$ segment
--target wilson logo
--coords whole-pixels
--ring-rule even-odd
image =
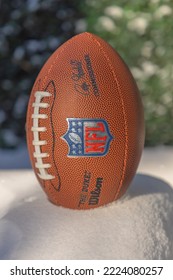
[[[94,188],[93,192],[92,190],[90,194],[89,205],[95,205],[99,203],[100,196],[103,182],[103,178],[97,178],[95,190]]]
[[[66,133],[62,138],[65,140],[68,145],[69,149],[68,156],[79,157],[81,156],[86,157],[103,156],[107,154],[109,149],[110,143],[113,138],[111,134],[110,133],[108,125],[106,121],[102,119],[79,119],[69,118],[67,119],[68,125],[68,129]]]

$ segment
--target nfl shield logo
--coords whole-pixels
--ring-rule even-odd
[[[69,151],[68,156],[75,157],[86,157],[103,156],[107,154],[109,149],[110,143],[113,138],[114,137],[110,134],[108,125],[106,121],[102,119],[89,119],[69,118],[67,119],[68,125],[68,129],[66,133],[62,138],[67,142],[69,149]]]

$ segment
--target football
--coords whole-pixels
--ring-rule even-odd
[[[136,172],[144,145],[144,117],[141,97],[135,81],[129,69],[121,57],[109,44],[99,37],[87,31],[73,37],[58,48],[49,58],[41,70],[33,86],[28,106],[26,126],[27,142],[31,163],[40,184],[52,203],[72,209],[89,209],[104,205],[120,198],[126,191]]]

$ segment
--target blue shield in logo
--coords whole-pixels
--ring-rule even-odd
[[[110,143],[113,138],[113,137],[110,133],[109,129],[108,124],[105,120],[101,119],[89,119],[69,118],[67,119],[68,125],[68,129],[66,133],[62,138],[67,142],[69,149],[68,156],[77,157],[86,157],[103,156],[107,154],[109,149]]]

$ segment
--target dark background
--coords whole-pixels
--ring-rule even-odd
[[[77,32],[76,23],[83,15],[78,1],[65,0],[35,1],[31,0],[27,1],[23,0],[6,0],[1,2],[0,13],[0,148],[14,148],[25,140],[25,119],[28,99],[32,86],[37,75],[44,63],[56,48],[71,37]]]

